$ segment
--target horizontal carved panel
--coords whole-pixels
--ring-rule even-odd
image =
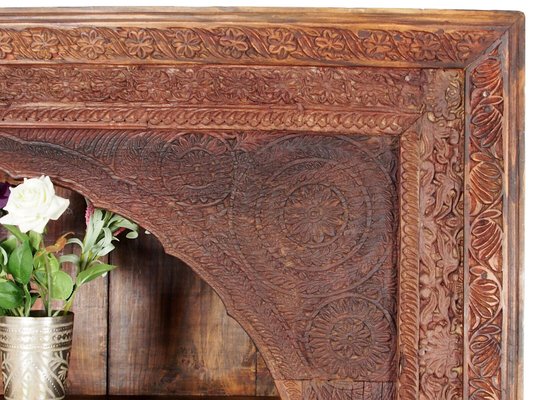
[[[22,125],[38,123],[45,126],[99,125],[106,126],[111,124],[123,127],[205,127],[255,129],[271,128],[316,131],[326,128],[344,132],[362,132],[368,134],[400,134],[415,121],[422,108],[420,71],[405,69],[392,70],[360,68],[232,67],[205,66],[169,67],[120,67],[98,68],[94,66],[73,66],[67,69],[55,66],[40,67],[0,66],[0,125]]]
[[[357,29],[344,29],[333,26],[307,27],[273,26],[258,27],[253,25],[229,26],[222,25],[213,27],[188,26],[163,28],[141,27],[83,27],[66,29],[59,27],[34,27],[22,29],[6,28],[0,30],[0,60],[95,62],[126,62],[130,61],[189,62],[193,61],[214,62],[276,63],[287,61],[326,63],[350,63],[356,65],[373,61],[386,61],[416,63],[463,63],[468,61],[498,37],[498,32],[487,30],[396,29],[377,29],[373,27]]]

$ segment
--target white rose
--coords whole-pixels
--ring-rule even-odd
[[[56,195],[53,184],[48,176],[42,176],[38,178],[25,179],[23,183],[12,189],[6,206],[4,209],[9,213],[0,219],[0,223],[8,225],[16,225],[21,231],[25,233],[31,230],[39,233],[43,233],[45,227],[50,219],[57,220],[69,206],[69,200]]]

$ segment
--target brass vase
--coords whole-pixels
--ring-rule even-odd
[[[0,348],[4,386],[4,399],[9,400],[54,400],[65,399],[65,384],[67,376],[72,339],[74,313],[52,317],[45,317],[42,312],[32,312],[31,317],[0,317]]]

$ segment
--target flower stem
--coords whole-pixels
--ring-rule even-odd
[[[45,302],[44,300],[45,306],[45,311],[48,317],[52,316],[51,302],[52,284],[53,286],[52,280],[52,276],[51,269],[49,264],[49,260],[47,256],[45,256],[45,264],[47,279],[47,294]]]

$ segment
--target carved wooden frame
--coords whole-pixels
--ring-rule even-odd
[[[210,252],[209,234],[221,234],[206,219],[219,217],[195,211],[185,215],[153,174],[148,180],[154,191],[149,192],[139,184],[138,169],[152,170],[153,154],[164,154],[174,135],[217,129],[225,134],[206,137],[246,149],[255,146],[258,136],[274,131],[399,137],[398,293],[396,399],[468,399],[521,400],[522,199],[523,125],[523,17],[520,13],[502,12],[315,10],[228,10],[220,9],[103,10],[0,11],[0,169],[14,177],[45,173],[92,199],[96,205],[118,211],[141,223],[159,237],[167,252],[184,260],[218,291],[230,312],[252,337],[266,360],[283,398],[370,398],[367,384],[307,373],[291,328],[274,335],[268,326],[281,326],[277,314],[263,304],[263,292],[255,292],[253,280],[235,273],[238,268],[228,243],[218,241],[217,257]],[[177,217],[209,233],[200,245],[179,236],[184,229]],[[372,85],[378,96],[362,95],[358,86],[385,78],[384,85]],[[216,89],[203,83],[206,76],[220,76],[226,83]],[[290,88],[317,81],[318,91],[305,93]],[[145,214],[143,203],[160,204],[159,216]],[[390,399],[383,389],[372,398]],[[246,299],[235,294],[249,289]]]

